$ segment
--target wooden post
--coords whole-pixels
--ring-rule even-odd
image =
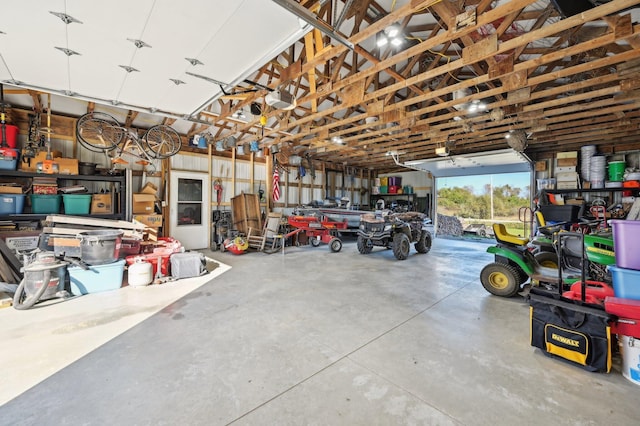
[[[298,187],[297,204],[300,205],[302,204],[302,184],[303,178],[301,175],[298,181]]]
[[[266,191],[266,200],[267,214],[272,211],[273,207],[272,194],[272,185],[273,165],[272,156],[269,149],[265,149],[265,153],[266,159],[265,163],[266,167],[266,177],[265,181]]]
[[[255,193],[254,180],[255,182],[254,163],[254,154],[255,153],[251,152],[250,157],[250,183],[251,193]],[[260,199],[259,202],[260,204]]]
[[[327,195],[326,181],[327,183],[326,167],[325,163],[322,163],[322,172],[323,176],[322,185],[322,195],[325,199],[328,194]]]
[[[235,193],[236,187],[236,183],[235,185],[236,177],[236,148],[232,148],[232,160],[231,175],[232,173],[231,179],[232,193],[232,197],[233,197],[237,194]]]
[[[208,192],[209,205],[208,206],[208,212],[209,212],[207,221],[208,225],[209,247],[211,247],[213,242],[212,239],[212,206],[213,202],[212,183],[212,144],[207,144],[208,148],[208,184],[206,189]]]

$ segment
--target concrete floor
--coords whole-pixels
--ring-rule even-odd
[[[59,425],[155,425],[159,424],[218,425],[512,425],[516,424],[635,425],[640,423],[639,387],[620,375],[619,362],[611,374],[590,373],[546,356],[529,345],[529,307],[521,298],[507,299],[490,296],[479,283],[479,271],[492,257],[484,252],[488,244],[436,239],[431,253],[419,256],[414,250],[406,261],[395,261],[391,252],[377,248],[368,256],[359,255],[353,241],[345,243],[341,253],[330,253],[327,247],[288,247],[285,255],[254,253],[239,256],[217,252],[208,254],[232,268],[189,292],[92,350],[0,407],[0,424]],[[37,333],[37,321],[21,329],[13,323],[27,322],[32,311],[0,310],[0,329],[11,325],[14,334],[2,341],[2,352],[11,351],[17,358],[25,348],[11,342],[21,334]],[[82,347],[87,340],[85,327],[71,328],[65,333],[78,338],[68,346]],[[100,306],[100,298],[89,295],[45,309],[60,309],[71,303],[96,303]],[[59,334],[41,335],[45,347],[56,344]],[[21,389],[18,377],[0,386]],[[163,291],[160,287],[114,291]],[[108,309],[104,316],[118,315],[118,311]],[[13,369],[5,364],[2,371]]]

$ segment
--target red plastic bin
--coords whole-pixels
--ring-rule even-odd
[[[627,299],[616,297],[607,297],[605,300],[605,311],[610,314],[618,316],[618,321],[613,324],[612,333],[640,338],[640,300]]]
[[[131,238],[123,237],[121,243],[119,254],[121,258],[124,258],[131,255],[136,255],[140,254],[141,248],[141,240],[136,238]]]

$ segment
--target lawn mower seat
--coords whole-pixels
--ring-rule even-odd
[[[508,233],[505,225],[501,223],[494,223],[493,228],[496,240],[501,243],[509,245],[522,246],[526,245],[529,241],[528,239],[524,238]]]
[[[538,209],[534,214],[536,221],[536,228],[539,233],[545,236],[549,237],[553,237],[555,233],[559,232],[564,229],[567,222],[547,223],[543,213]]]

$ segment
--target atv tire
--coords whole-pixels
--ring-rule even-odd
[[[420,235],[419,239],[415,244],[414,246],[417,252],[420,253],[424,254],[429,252],[430,251],[432,242],[430,234],[426,231],[423,230]]]
[[[494,295],[504,297],[513,297],[520,291],[520,275],[517,269],[511,265],[500,263],[490,263],[483,268],[480,275],[480,279],[483,286],[488,292]]]
[[[371,240],[359,235],[357,239],[357,248],[360,254],[367,254],[371,253],[373,246]]]
[[[393,242],[393,253],[397,260],[404,260],[408,257],[410,249],[410,241],[408,236],[402,233],[398,233],[394,235]]]

